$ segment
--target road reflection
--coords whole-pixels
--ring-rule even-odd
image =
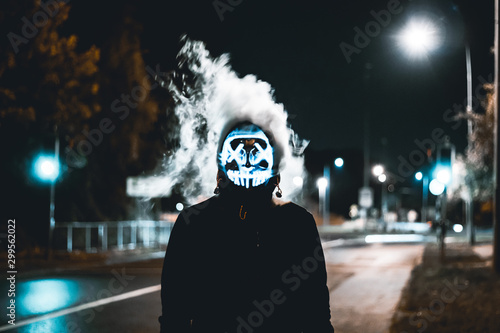
[[[76,303],[80,297],[79,285],[76,281],[65,279],[45,279],[41,280],[25,281],[19,283],[19,291],[17,299],[18,306],[17,313],[20,317],[27,317],[33,315],[45,314],[57,310],[63,309]]]

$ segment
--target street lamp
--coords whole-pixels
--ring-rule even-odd
[[[381,214],[382,220],[386,221],[385,220],[385,217],[387,213],[387,200],[386,195],[387,197],[386,189],[387,191],[386,185],[384,184],[387,180],[387,176],[385,173],[385,169],[383,165],[377,164],[372,169],[372,173],[377,179],[381,184]]]
[[[376,165],[372,168],[372,172],[375,177],[378,177],[384,173],[384,167],[381,165]]]
[[[436,196],[438,196],[442,194],[444,192],[445,188],[445,184],[441,182],[437,179],[433,179],[430,183],[429,185],[429,189],[432,194]]]
[[[440,169],[442,170],[438,170],[436,178],[439,182],[446,185],[449,184],[449,183],[451,179],[450,171],[447,169]]]
[[[303,184],[303,178],[299,176],[295,176],[293,179],[293,184],[298,188],[302,188]]]
[[[441,42],[441,34],[437,25],[431,20],[425,17],[415,17],[410,20],[397,37],[398,43],[411,58],[421,58],[434,51],[438,47]]]
[[[328,179],[325,177],[319,177],[317,181],[317,185],[319,192],[319,198],[320,214],[322,211],[323,217],[323,224],[324,226],[326,222],[327,224],[327,219],[328,215],[326,201],[326,192],[328,185]]]
[[[423,179],[423,175],[422,172],[417,172],[415,175],[415,179],[418,181],[422,180]]]
[[[379,182],[383,183],[387,180],[387,176],[384,174],[382,174],[378,176],[378,178]]]
[[[337,168],[341,168],[344,164],[344,160],[343,159],[339,157],[340,158],[336,158],[334,162],[334,163]]]
[[[59,161],[53,156],[44,155],[40,155],[35,159],[34,166],[34,172],[38,179],[43,181],[54,182],[59,175],[60,169]]]
[[[52,257],[52,243],[55,226],[55,219],[54,215],[55,209],[55,183],[60,174],[59,151],[59,140],[56,135],[54,155],[39,155],[35,160],[33,165],[34,167],[34,175],[40,180],[46,182],[50,182],[50,195],[49,218],[49,230],[47,250],[47,258],[49,261]]]
[[[427,210],[428,202],[429,180],[427,173],[424,176],[424,173],[419,171],[415,175],[415,179],[418,181],[422,181],[422,205],[421,216],[422,222],[427,222],[427,214],[428,208]]]
[[[435,50],[440,44],[442,39],[441,34],[435,23],[427,18],[413,18],[398,36],[398,43],[411,57],[416,58],[421,57]],[[466,39],[464,42],[465,54],[466,75],[467,89],[467,104],[466,106],[468,142],[469,149],[473,150],[475,142],[471,141],[472,129],[472,74],[471,55],[469,43]],[[471,244],[475,243],[473,225],[473,206],[472,197],[469,192],[465,199],[466,224],[468,229],[468,237]]]

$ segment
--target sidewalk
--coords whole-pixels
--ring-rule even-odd
[[[52,274],[58,274],[71,271],[96,268],[100,267],[125,263],[158,259],[162,259],[165,254],[165,249],[139,248],[128,250],[110,250],[105,252],[87,253],[81,251],[77,251],[69,253],[65,252],[55,252],[51,261],[47,260],[44,253],[28,254],[24,253],[16,258],[18,276],[21,278],[27,278]]]
[[[424,245],[392,245],[388,246],[374,246],[369,249],[364,247],[356,248],[333,249],[327,253],[328,284],[330,291],[330,303],[332,314],[332,321],[336,333],[383,333],[388,332],[392,317],[400,298],[401,292],[410,277],[413,267],[420,262]]]

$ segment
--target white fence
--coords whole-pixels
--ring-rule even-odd
[[[80,250],[89,253],[104,251],[111,249],[121,250],[132,249],[139,247],[148,248],[160,248],[167,245],[173,225],[173,221],[159,221],[143,220],[141,221],[121,221],[99,222],[56,222],[55,229],[54,245],[56,249],[60,250],[64,249],[69,252]]]

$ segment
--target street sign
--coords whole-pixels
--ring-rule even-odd
[[[373,205],[373,189],[369,187],[361,187],[359,191],[359,206],[365,208],[371,208]]]

